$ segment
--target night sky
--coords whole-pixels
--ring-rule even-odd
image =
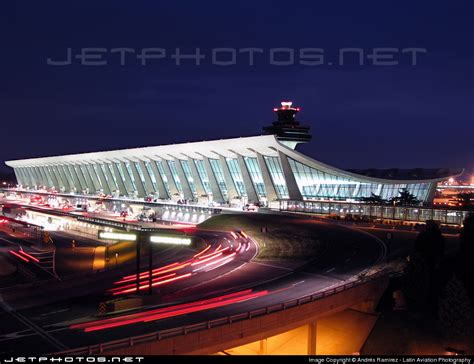
[[[473,1],[249,1],[92,1],[70,2],[36,1],[2,4],[0,24],[2,50],[0,58],[0,110],[1,136],[0,171],[9,170],[2,164],[5,160],[225,138],[261,134],[261,127],[275,120],[272,110],[283,100],[292,100],[300,108],[299,121],[312,126],[313,141],[300,150],[318,160],[344,168],[368,168],[463,167],[474,173],[474,134]],[[81,65],[79,58],[64,66],[47,65],[47,59],[64,60],[69,47],[74,57],[87,47],[107,49],[102,58],[108,64],[100,66]],[[427,53],[419,53],[415,66],[407,53],[394,53],[395,65],[375,65],[368,56],[377,47],[402,49],[423,48]],[[236,64],[225,66],[212,64],[212,50],[217,48],[236,48]],[[324,65],[303,65],[299,53],[301,48],[320,48],[324,50]],[[294,50],[293,65],[270,65],[271,48],[290,48]],[[182,60],[180,65],[171,57],[176,48],[189,55],[199,48],[205,58],[198,67],[193,60]],[[165,58],[149,60],[145,67],[137,57],[144,47],[165,49]],[[359,65],[355,53],[340,66],[338,56],[340,48],[361,48],[364,53],[364,65]],[[126,55],[124,65],[120,65],[120,55],[108,50],[122,47],[135,49]],[[242,48],[260,48],[252,67]],[[286,50],[275,57],[281,61],[289,60]],[[230,53],[220,53],[220,60],[230,60]]]

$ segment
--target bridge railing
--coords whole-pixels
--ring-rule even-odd
[[[198,323],[162,330],[151,333],[138,336],[134,336],[107,342],[55,353],[53,354],[73,355],[90,355],[99,354],[104,352],[133,346],[144,343],[161,340],[225,325],[244,320],[248,320],[257,317],[270,314],[319,300],[375,280],[385,277],[391,273],[389,270],[383,270],[373,274],[364,276],[352,281],[309,295],[285,301],[281,303],[268,306],[241,313],[210,320]]]

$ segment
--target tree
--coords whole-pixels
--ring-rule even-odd
[[[461,279],[457,275],[453,275],[446,285],[439,300],[438,311],[439,324],[442,331],[447,337],[454,338],[465,338],[474,334],[474,311],[468,295],[468,293]]]
[[[362,198],[362,202],[369,204],[382,205],[387,203],[387,200],[384,199],[379,196],[381,195],[377,195],[373,193],[372,192],[370,197],[364,197]]]
[[[390,203],[398,205],[403,206],[409,206],[418,205],[420,202],[413,194],[409,192],[407,188],[405,188],[399,191],[399,195],[390,199]]]
[[[460,243],[458,260],[459,262],[458,267],[458,271],[461,278],[464,282],[467,289],[471,297],[474,301],[474,213],[470,213],[465,219],[463,223],[463,227],[460,233]]]
[[[415,252],[409,256],[409,260],[405,270],[405,274],[403,282],[403,291],[408,303],[409,308],[415,311],[426,311],[426,307],[432,302],[431,298],[432,288],[432,279],[433,281],[431,270],[423,257]]]
[[[430,268],[434,269],[438,267],[442,259],[444,253],[445,245],[445,240],[437,223],[429,219],[426,223],[425,229],[419,233],[415,241],[414,250],[423,257]]]

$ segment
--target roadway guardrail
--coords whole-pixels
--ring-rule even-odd
[[[157,341],[168,338],[208,329],[232,323],[243,320],[248,320],[260,316],[265,315],[295,307],[324,298],[389,275],[390,271],[383,270],[378,272],[338,286],[309,295],[253,310],[238,314],[228,316],[199,323],[161,330],[151,333],[138,336],[134,336],[107,342],[69,350],[53,353],[53,355],[89,355],[100,354],[109,350],[119,349],[127,347],[131,347],[135,345],[152,341]]]

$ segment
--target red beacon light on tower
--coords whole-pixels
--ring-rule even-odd
[[[276,136],[278,140],[293,149],[298,145],[296,144],[305,143],[311,140],[311,136],[309,132],[310,127],[306,125],[302,125],[296,120],[296,116],[300,109],[299,107],[294,107],[292,101],[282,101],[280,107],[272,108],[278,119],[270,125],[263,128],[264,134],[272,134]]]

